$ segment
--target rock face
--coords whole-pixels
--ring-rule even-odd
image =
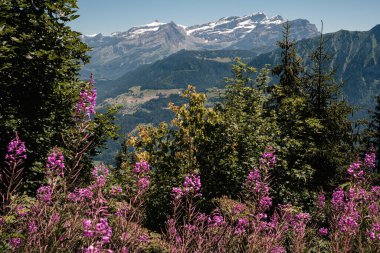
[[[222,18],[216,21],[205,24],[186,27],[173,22],[167,23],[161,23],[157,21],[149,24],[132,28],[125,32],[116,32],[109,36],[105,36],[98,34],[88,36],[83,35],[82,40],[94,49],[90,54],[92,58],[90,63],[83,68],[82,74],[85,78],[91,71],[95,74],[97,78],[115,79],[143,64],[148,64],[161,59],[183,49],[190,50],[243,49],[253,49],[258,53],[269,51],[281,39],[284,20],[281,16],[277,16],[269,18],[263,13],[258,13],[241,17],[234,16]],[[294,31],[294,39],[301,39],[313,37],[318,34],[317,28],[306,20],[299,19],[290,21]]]
[[[121,76],[127,72],[135,69],[140,65],[154,62],[178,51],[182,49],[200,49],[202,44],[202,40],[187,35],[183,27],[178,26],[172,22],[167,24],[155,22],[154,23],[139,27],[135,27],[126,32],[114,33],[110,36],[104,36],[100,34],[91,37],[83,36],[82,39],[94,50],[90,53],[91,57],[91,63],[84,68],[82,75],[87,75],[91,72],[95,73],[98,78],[114,79]]]
[[[268,22],[269,23],[261,23],[256,26],[254,30],[249,33],[240,40],[232,45],[231,48],[238,49],[250,49],[262,53],[270,51],[276,47],[277,41],[281,40],[283,33],[283,22],[277,22],[272,23]],[[315,25],[304,19],[296,19],[298,20],[289,21],[290,26],[291,34],[290,38],[296,41],[317,36],[318,32]]]

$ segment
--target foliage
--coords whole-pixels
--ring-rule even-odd
[[[78,72],[82,64],[88,62],[86,52],[90,49],[80,41],[79,33],[72,31],[67,24],[79,16],[75,14],[78,7],[75,0],[45,1],[6,0],[0,2],[0,38],[1,42],[0,51],[0,156],[4,156],[6,152],[4,148],[17,130],[19,137],[27,143],[28,158],[23,175],[23,190],[34,191],[34,187],[43,179],[43,163],[49,150],[55,146],[61,145],[63,139],[73,152],[79,151],[71,148],[69,132],[77,127],[77,122],[72,114],[80,91],[87,84],[78,80]],[[83,161],[81,166],[89,166],[90,156],[94,155],[109,136],[114,137],[115,130],[111,123],[113,118],[112,110],[102,116],[98,113],[91,129],[92,137],[86,155],[87,162]]]
[[[279,82],[271,87],[269,91],[270,97],[268,107],[274,109],[275,119],[280,130],[278,136],[278,153],[280,170],[275,174],[275,181],[277,198],[299,206],[310,208],[313,200],[320,189],[331,191],[331,185],[335,185],[339,177],[337,173],[338,169],[345,165],[353,145],[351,137],[351,124],[348,119],[351,109],[344,100],[340,101],[336,98],[340,88],[334,81],[333,72],[329,70],[328,57],[324,48],[325,43],[322,35],[316,50],[310,54],[310,59],[313,65],[311,69],[306,69],[301,58],[297,54],[295,42],[290,40],[290,26],[286,22],[283,39],[279,44],[282,51],[281,58],[281,63],[272,69],[273,74],[279,76]]]
[[[1,67],[0,76],[0,155],[5,156],[4,146],[13,137],[13,132],[17,130],[20,137],[27,142],[28,155],[27,170],[25,174],[28,182],[41,179],[32,169],[31,164],[43,161],[50,148],[59,144],[63,131],[73,124],[70,108],[74,106],[80,86],[77,76],[81,63],[89,61],[86,52],[90,49],[80,41],[79,33],[72,31],[66,23],[76,18],[76,1],[28,1],[22,0],[14,1],[6,0],[0,2],[0,39],[2,43],[0,50]]]
[[[0,217],[0,246],[3,251],[22,252],[203,252],[306,252],[375,252],[379,250],[379,207],[380,203],[379,186],[371,186],[371,174],[375,164],[375,156],[372,151],[367,154],[364,160],[357,160],[347,168],[348,181],[345,190],[339,187],[333,193],[331,199],[327,199],[325,195],[320,195],[316,202],[317,209],[314,215],[300,211],[290,205],[276,205],[272,202],[271,191],[271,179],[276,169],[276,151],[269,146],[263,153],[256,167],[248,172],[246,178],[242,181],[243,189],[241,202],[224,197],[217,200],[217,208],[208,214],[199,211],[200,201],[204,192],[202,179],[199,175],[192,173],[186,176],[182,186],[172,188],[170,193],[172,213],[166,222],[166,229],[159,234],[152,233],[142,226],[145,205],[150,191],[154,189],[152,182],[153,168],[144,160],[136,163],[125,175],[130,181],[122,186],[113,184],[112,173],[103,165],[95,166],[92,172],[90,185],[67,191],[66,162],[59,149],[52,150],[47,161],[45,171],[45,183],[39,187],[33,198],[29,197],[13,195],[6,209],[8,211]],[[20,156],[10,159],[10,164],[21,164],[18,160],[25,159],[21,147]],[[12,149],[8,155],[14,154]]]
[[[336,184],[342,175],[343,167],[346,161],[353,158],[352,153],[354,140],[352,135],[353,129],[353,125],[349,120],[349,116],[353,114],[353,110],[345,99],[340,99],[342,84],[338,84],[335,80],[335,71],[330,68],[331,56],[326,50],[326,41],[323,34],[323,26],[320,38],[315,50],[311,52],[309,57],[313,65],[306,73],[306,91],[308,99],[308,108],[309,114],[313,116],[319,125],[319,129],[311,134],[316,144],[314,152],[310,159],[312,166],[316,171],[312,184],[317,187],[322,187],[326,190],[332,189],[331,187]]]
[[[149,126],[141,126],[137,131],[137,135],[133,135],[126,141],[124,149],[120,154],[120,169],[127,168],[135,161],[142,158],[146,159],[155,170],[153,182],[157,183],[157,192],[153,191],[151,196],[152,206],[148,209],[152,212],[149,220],[156,226],[162,222],[168,211],[170,202],[167,196],[173,186],[188,173],[196,172],[204,179],[203,186],[205,190],[204,199],[204,206],[211,206],[211,199],[225,195],[237,198],[241,190],[241,182],[249,170],[252,163],[262,149],[273,141],[276,126],[264,117],[263,106],[266,100],[263,87],[269,82],[268,69],[264,69],[256,75],[256,69],[249,67],[238,59],[233,68],[233,78],[227,79],[227,90],[222,104],[214,109],[205,107],[206,98],[204,94],[198,93],[191,87],[183,94],[189,99],[187,104],[180,106],[169,105],[175,114],[174,120],[170,126],[164,123],[157,127]]]
[[[177,185],[186,174],[194,172],[199,172],[201,168],[200,163],[202,155],[209,151],[203,144],[212,139],[210,131],[220,120],[220,116],[211,108],[205,108],[206,98],[204,94],[196,93],[194,88],[190,86],[183,96],[189,100],[189,104],[184,104],[181,106],[169,105],[175,116],[170,126],[165,123],[161,123],[158,127],[148,126],[140,126],[137,130],[137,135],[131,135],[126,142],[122,151],[119,156],[119,170],[123,171],[128,169],[134,162],[143,159],[149,162],[153,168],[154,174],[152,175],[154,184],[150,197],[150,201],[147,210],[149,218],[148,220],[151,226],[157,226],[164,221],[170,206],[169,194],[173,186]],[[132,152],[130,148],[134,148]]]
[[[371,113],[372,115],[371,120],[369,123],[368,132],[367,130],[368,141],[372,143],[376,151],[377,158],[379,158],[380,150],[380,93],[377,97],[376,101],[377,101],[375,110]],[[377,168],[376,166],[378,173],[380,170],[380,164],[377,160]]]

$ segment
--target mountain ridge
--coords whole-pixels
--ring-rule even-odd
[[[133,27],[124,32],[116,32],[109,36],[98,34],[88,36],[82,35],[82,40],[94,49],[90,54],[91,58],[90,64],[84,66],[82,70],[81,75],[85,77],[92,73],[100,78],[109,79],[116,79],[126,73],[133,70],[142,65],[151,63],[164,58],[183,49],[190,50],[245,49],[243,50],[255,49],[258,53],[268,51],[274,47],[277,40],[281,39],[282,33],[282,27],[285,20],[280,16],[269,18],[263,12],[241,17],[233,16],[224,18],[204,24],[186,27],[173,22],[165,23],[156,21],[152,23],[145,25]],[[302,21],[297,19],[288,22],[302,32],[293,38],[298,39],[313,37],[318,34],[317,27],[306,20]],[[257,37],[261,39],[252,40],[244,43],[244,38],[253,32],[252,37]],[[255,29],[259,26],[259,30]],[[243,40],[243,44],[239,42]]]

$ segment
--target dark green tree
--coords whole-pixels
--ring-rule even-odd
[[[323,33],[323,22],[320,37],[314,50],[310,53],[309,57],[312,64],[306,75],[306,92],[308,99],[308,110],[311,116],[318,120],[319,130],[312,133],[312,137],[315,142],[315,149],[311,158],[312,166],[316,171],[313,180],[313,185],[324,190],[330,190],[339,180],[339,172],[347,162],[351,160],[353,144],[352,134],[352,125],[348,118],[352,113],[352,109],[344,99],[339,99],[341,92],[341,85],[336,82],[334,78],[335,71],[330,68],[331,56],[327,51],[325,47],[326,42]]]
[[[271,117],[276,121],[280,130],[277,136],[277,142],[278,165],[273,176],[275,192],[277,200],[288,202],[301,206],[309,206],[315,196],[314,190],[311,184],[315,170],[311,167],[310,158],[311,152],[316,149],[312,133],[318,131],[321,127],[319,121],[308,112],[308,98],[306,94],[305,73],[305,68],[302,60],[298,55],[296,49],[296,43],[290,39],[290,26],[288,22],[284,24],[284,30],[283,39],[278,44],[281,50],[281,62],[276,66],[272,70],[273,75],[278,77],[279,82],[271,87],[270,92],[270,102],[267,106],[273,111]]]
[[[376,150],[377,167],[376,167],[378,174],[380,171],[380,165],[379,161],[380,155],[380,93],[376,98],[376,105],[375,109],[371,114],[371,120],[369,123],[369,129],[368,133],[369,141],[374,144],[373,145]]]
[[[78,17],[76,0],[1,0],[0,5],[0,141],[0,157],[4,157],[7,144],[17,130],[20,139],[25,141],[28,152],[28,158],[25,165],[26,169],[24,174],[27,185],[41,179],[37,167],[43,167],[48,151],[55,146],[61,146],[63,135],[74,124],[73,113],[82,85],[78,78],[78,73],[82,64],[87,63],[89,59],[86,54],[89,50],[88,46],[81,42],[78,32],[72,31],[68,23]],[[105,141],[99,131],[106,128],[105,122],[111,123],[112,116],[108,114],[105,118],[100,116],[97,121],[102,123],[103,127],[98,126],[97,139],[93,149]]]
[[[325,49],[325,42],[322,34],[315,49],[310,54],[311,68],[305,68],[303,61],[297,54],[296,43],[290,40],[290,28],[288,22],[284,26],[284,33],[283,40],[278,44],[282,50],[281,63],[273,68],[272,73],[279,78],[279,82],[271,87],[270,91],[271,101],[267,106],[273,109],[280,132],[277,140],[279,164],[278,169],[274,171],[275,190],[278,199],[308,208],[315,198],[317,193],[322,190],[328,191],[339,179],[338,171],[350,160],[352,145],[351,124],[347,117],[352,111],[345,100],[339,100],[338,96],[341,88],[334,80],[334,71],[330,70],[330,58]]]
[[[300,96],[303,92],[303,78],[304,68],[302,60],[298,55],[296,49],[296,45],[295,41],[290,38],[290,31],[291,27],[289,22],[284,23],[283,40],[278,42],[278,46],[281,50],[281,63],[276,66],[272,69],[272,73],[280,78],[279,82],[280,85],[275,86],[275,96],[277,104],[280,104],[282,99],[287,97],[296,96]]]
[[[270,71],[266,67],[259,71],[253,67],[248,66],[238,58],[232,68],[232,78],[226,78],[226,89],[220,105],[216,107],[222,119],[217,127],[212,133],[213,135],[205,145],[204,155],[199,158],[209,162],[203,162],[201,168],[204,180],[209,181],[205,186],[205,194],[214,197],[218,197],[225,195],[235,198],[240,194],[241,189],[241,185],[247,175],[248,171],[254,167],[263,150],[268,146],[274,144],[277,128],[276,122],[266,117],[267,113],[264,108],[267,98],[265,91],[270,80],[269,75]]]

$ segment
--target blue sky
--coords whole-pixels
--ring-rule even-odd
[[[276,15],[280,15],[287,19],[292,20],[298,18],[304,18],[320,27],[320,20],[324,20],[324,32],[334,32],[341,29],[362,31],[370,29],[377,24],[380,24],[380,0],[78,0],[80,18],[70,24],[73,29],[84,34],[102,33],[108,36],[111,32],[120,31],[125,31],[134,26],[150,23],[156,20],[163,22],[168,22],[173,21],[178,24],[184,25],[201,24],[216,20],[222,17],[235,15],[240,16],[257,12],[263,12],[271,17]]]

